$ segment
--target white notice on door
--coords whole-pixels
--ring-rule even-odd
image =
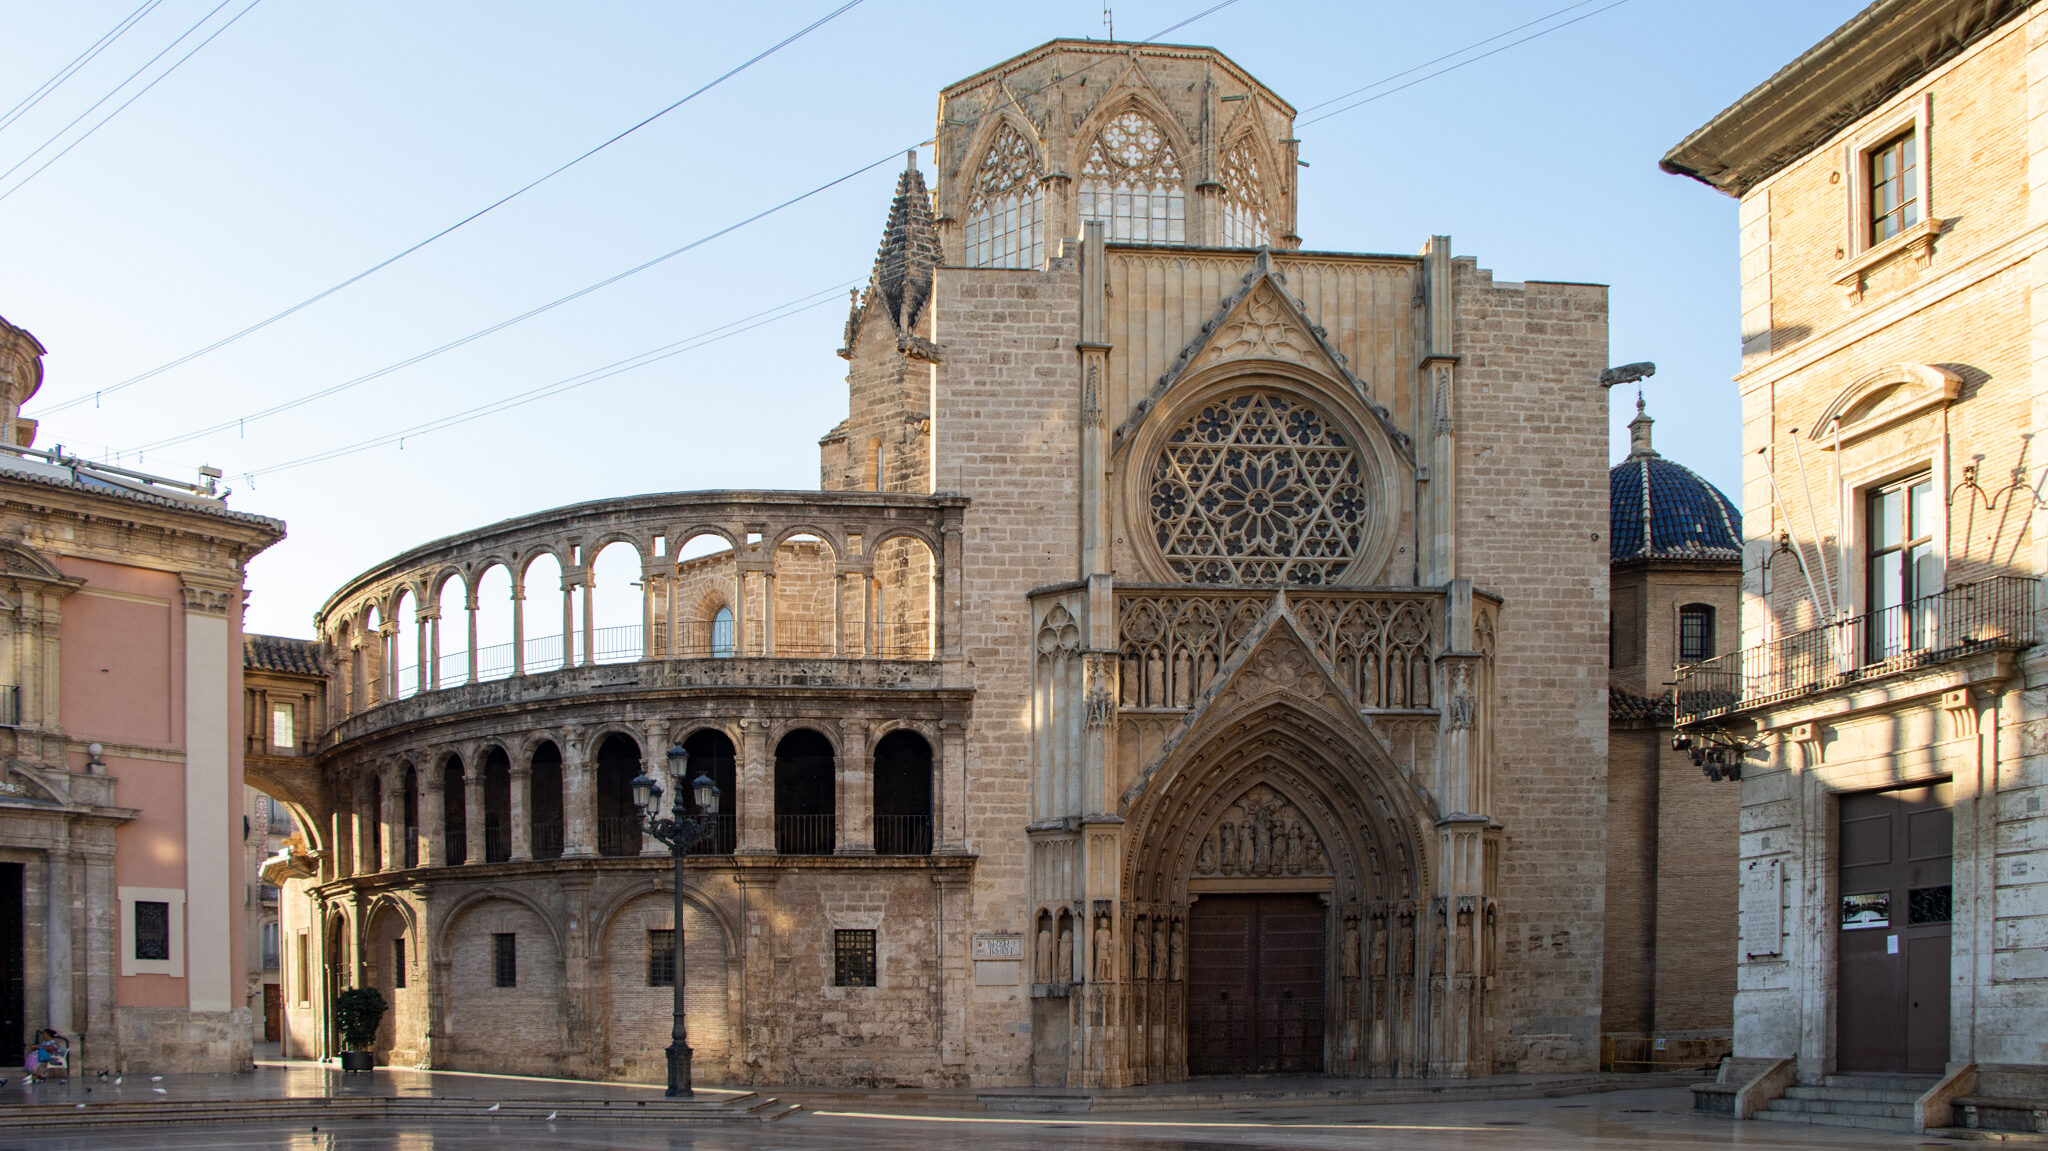
[[[1887,937],[1887,954],[1895,955],[1899,953],[1899,935],[1890,933]]]

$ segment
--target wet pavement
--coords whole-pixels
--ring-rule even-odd
[[[1554,1099],[1440,1102],[1391,1105],[1273,1106],[1125,1115],[1035,1116],[954,1113],[946,1106],[891,1105],[882,1094],[871,1107],[823,1105],[772,1123],[746,1122],[690,1126],[590,1121],[494,1120],[487,1113],[423,1122],[256,1123],[186,1123],[106,1130],[80,1128],[0,1134],[0,1147],[127,1151],[211,1148],[263,1151],[505,1151],[515,1148],[574,1148],[853,1151],[972,1145],[978,1151],[1043,1151],[1047,1148],[1128,1148],[1146,1151],[1211,1151],[1222,1148],[1331,1149],[1374,1151],[1422,1147],[1461,1151],[1545,1151],[1549,1149],[1735,1147],[1760,1151],[1823,1148],[1967,1147],[1941,1138],[1759,1123],[1737,1123],[1692,1113],[1686,1089],[1666,1087]],[[505,1097],[537,1098],[539,1089],[555,1085],[585,1099],[604,1089],[645,1094],[660,1089],[386,1071],[395,1085],[413,1074],[432,1092],[461,1078],[474,1081],[451,1089],[505,1091]]]

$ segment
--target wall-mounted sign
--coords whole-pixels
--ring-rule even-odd
[[[1023,936],[1019,933],[979,933],[972,937],[972,958],[977,961],[992,960],[1021,960],[1024,956]]]
[[[1853,930],[1883,928],[1889,927],[1891,922],[1889,910],[1890,892],[1872,893],[1846,894],[1841,897],[1841,914],[1840,925],[1843,930]]]

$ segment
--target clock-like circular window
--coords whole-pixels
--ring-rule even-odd
[[[1152,469],[1148,493],[1154,537],[1173,574],[1196,583],[1317,585],[1337,582],[1363,550],[1369,529],[1367,486],[1358,451],[1343,428],[1303,401],[1272,389],[1238,391],[1204,404],[1166,438]]]

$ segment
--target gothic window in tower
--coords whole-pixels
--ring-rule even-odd
[[[1186,208],[1184,180],[1179,160],[1162,130],[1144,114],[1132,108],[1111,119],[1092,146],[1082,170],[1079,198],[1081,219],[1104,221],[1107,240],[1184,244]]]
[[[1241,136],[1224,154],[1222,173],[1224,188],[1222,245],[1228,247],[1254,247],[1268,242],[1269,227],[1264,204],[1264,186],[1251,136]]]
[[[1012,125],[1005,122],[998,130],[974,177],[965,226],[965,262],[970,267],[1034,268],[1042,262],[1044,237],[1042,175],[1037,147]]]
[[[1365,476],[1356,447],[1342,427],[1297,398],[1256,387],[1207,402],[1169,436],[1153,465],[1148,493],[1154,537],[1175,575],[1199,584],[1319,584],[1336,583],[1367,543],[1369,515]]]

